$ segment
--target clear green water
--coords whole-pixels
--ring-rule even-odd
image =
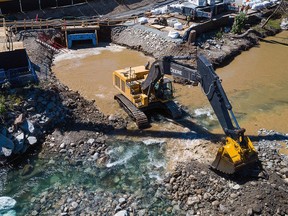
[[[77,162],[72,165],[65,161],[56,161],[45,159],[33,158],[29,161],[34,167],[33,172],[26,176],[22,176],[22,172],[21,165],[17,168],[12,169],[8,172],[2,169],[1,181],[3,186],[0,192],[0,196],[9,196],[15,199],[17,202],[15,209],[18,215],[22,215],[27,214],[27,206],[29,206],[32,198],[37,197],[48,189],[66,185],[77,185],[80,187],[84,186],[89,191],[96,191],[99,189],[115,193],[119,192],[123,193],[132,194],[136,191],[142,191],[144,196],[148,196],[146,205],[149,205],[149,199],[155,194],[144,194],[149,187],[160,179],[163,173],[165,164],[165,159],[163,158],[164,146],[159,144],[146,145],[143,143],[116,141],[109,141],[108,155],[111,157],[105,166],[100,166],[93,162],[86,160]]]

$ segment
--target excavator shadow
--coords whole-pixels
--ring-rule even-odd
[[[158,123],[157,128],[153,129],[153,126],[147,129],[143,130],[139,129],[133,130],[114,130],[112,133],[119,136],[119,135],[135,137],[147,137],[160,138],[183,139],[202,139],[209,140],[216,143],[218,139],[218,142],[224,134],[213,134],[203,127],[195,123],[190,119],[190,115],[183,111],[183,117],[178,119],[171,119],[163,116],[159,117],[159,114],[147,113],[146,113],[151,123]],[[164,125],[169,124],[174,124],[181,127],[186,129],[185,131],[181,130],[182,131],[170,130],[166,129]],[[162,124],[163,126],[163,130],[161,130]],[[160,126],[160,131],[159,129]]]
[[[288,46],[288,43],[285,43],[274,40],[271,40],[261,39],[261,41],[266,43],[277,44],[281,45]]]
[[[238,170],[238,171],[233,174],[226,174],[211,167],[209,168],[218,175],[228,180],[232,181],[240,185],[242,185],[248,182],[253,181],[260,179],[264,179],[268,180],[269,179],[269,175],[265,169],[264,169],[260,160],[256,162],[248,165],[245,165],[245,169]]]
[[[157,117],[159,116],[148,112],[148,117],[150,121],[158,123],[160,127],[166,123],[170,123],[189,129],[189,132],[183,131],[171,131],[164,129],[164,125],[162,130],[158,130],[151,128],[142,130],[142,129],[125,130],[121,129],[120,130],[116,129],[109,133],[122,136],[141,137],[166,138],[183,139],[192,139],[193,137],[208,140],[214,143],[221,141],[225,136],[224,134],[218,134],[212,133],[206,129],[202,126],[192,121],[190,114],[182,110],[183,114],[183,117],[178,119],[171,119],[167,117]],[[279,141],[287,140],[287,136],[279,134],[272,135],[247,135],[252,142],[258,142],[263,139],[267,140],[272,141],[272,140]],[[194,134],[194,136],[191,135]]]

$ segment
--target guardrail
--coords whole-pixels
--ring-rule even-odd
[[[89,26],[94,26],[98,25],[99,26],[108,26],[119,25],[124,23],[128,21],[130,21],[134,24],[138,22],[138,17],[135,16],[128,19],[119,19],[111,20],[107,19],[99,20],[99,18],[95,18],[82,20],[64,20],[60,19],[46,20],[41,19],[37,20],[38,19],[32,20],[26,20],[26,19],[19,21],[5,21],[4,19],[0,21],[0,27],[7,26],[5,27],[10,27],[14,30],[22,29],[26,30],[27,29],[37,29],[52,28],[50,27],[57,28],[61,28],[67,26],[84,26],[82,27]]]

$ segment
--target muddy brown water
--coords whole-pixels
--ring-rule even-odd
[[[115,94],[120,93],[112,86],[112,74],[114,70],[125,68],[141,65],[145,65],[149,61],[153,62],[152,58],[146,56],[139,52],[127,49],[121,46],[107,45],[109,46],[94,48],[72,50],[68,53],[62,54],[56,56],[52,70],[60,81],[66,85],[71,89],[77,91],[86,98],[90,100],[95,100],[98,107],[105,115],[118,114],[120,109],[118,105],[113,99]]]
[[[223,81],[222,83],[231,102],[234,110],[241,126],[246,128],[250,134],[256,134],[260,128],[272,129],[284,133],[288,132],[287,122],[288,116],[288,63],[287,59],[288,47],[282,44],[288,44],[288,32],[285,31],[275,36],[266,38],[266,42],[260,42],[260,45],[249,50],[236,57],[229,65],[215,70]],[[117,46],[110,46],[95,49],[86,49],[73,51],[68,54],[63,54],[55,58],[53,70],[57,77],[70,88],[78,91],[85,97],[89,99],[95,99],[96,103],[100,110],[106,114],[115,114],[119,113],[119,106],[113,99],[113,95],[119,92],[112,86],[112,72],[117,69],[144,64],[148,61],[154,60],[138,52],[130,50]],[[176,99],[182,104],[188,107],[192,112],[196,109],[207,108],[209,113],[210,106],[199,87],[194,87],[175,85],[176,93]],[[214,127],[213,132],[223,133],[221,127]]]
[[[241,127],[246,128],[248,134],[255,135],[260,128],[264,128],[281,132],[288,133],[287,119],[288,121],[288,87],[287,83],[288,77],[288,31],[285,31],[275,36],[266,38],[264,42],[260,42],[259,46],[251,49],[238,56],[228,65],[222,68],[217,69],[216,72],[222,80],[222,84],[232,105]],[[204,107],[209,109],[209,104],[199,88],[194,88],[188,89],[184,86],[177,87],[178,99],[179,103],[187,105],[191,109],[198,109]],[[222,129],[216,126],[212,132],[217,132],[222,133]]]

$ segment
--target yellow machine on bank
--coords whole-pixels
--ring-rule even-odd
[[[135,121],[139,128],[144,128],[149,127],[149,122],[145,112],[149,110],[162,109],[174,119],[181,117],[181,110],[174,101],[172,81],[164,76],[167,74],[190,81],[195,86],[200,84],[218,119],[226,135],[226,142],[224,146],[219,148],[216,158],[212,164],[214,168],[225,173],[231,174],[251,163],[258,161],[257,153],[252,143],[248,137],[244,135],[245,129],[240,128],[233,112],[232,107],[221,84],[220,80],[209,61],[201,54],[197,59],[197,70],[175,61],[178,60],[187,60],[192,58],[189,56],[181,56],[177,57],[169,56],[164,57],[160,60],[155,61],[149,69],[149,65],[134,67],[127,69],[117,70],[113,72],[113,84],[121,93],[113,97],[120,105]]]

